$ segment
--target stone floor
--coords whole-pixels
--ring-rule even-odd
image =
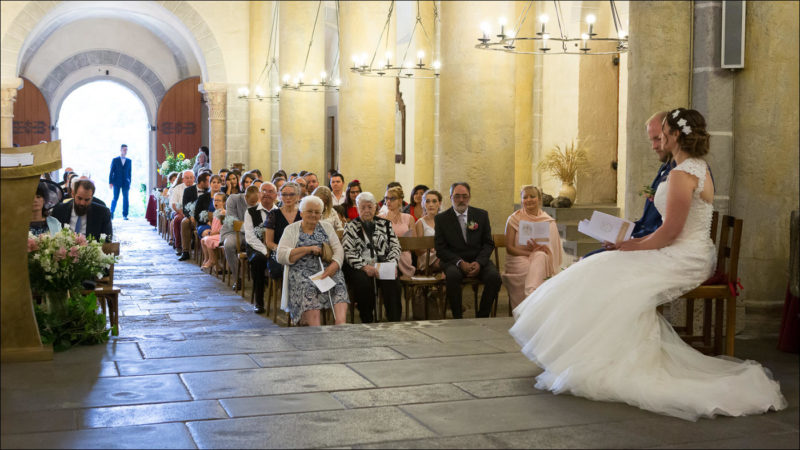
[[[653,414],[622,404],[589,401],[568,395],[555,395],[532,388],[539,369],[522,356],[506,331],[513,322],[508,318],[455,320],[312,328],[281,328],[263,316],[254,314],[249,302],[190,262],[177,262],[173,252],[142,219],[114,223],[117,236],[122,242],[122,257],[115,274],[121,289],[120,336],[105,345],[76,348],[56,355],[52,362],[2,364],[1,448],[199,448],[332,447],[342,448],[518,448],[547,447],[645,448],[798,448],[798,356],[778,352],[772,340],[737,340],[737,357],[757,359],[774,372],[789,402],[789,409],[753,417],[705,419],[695,423]]]

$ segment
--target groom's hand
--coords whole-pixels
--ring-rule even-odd
[[[467,277],[476,277],[480,273],[481,267],[479,263],[477,262],[473,262],[469,264],[469,267],[467,273]]]
[[[602,244],[603,249],[607,250],[615,250],[618,248],[616,244],[606,241]]]

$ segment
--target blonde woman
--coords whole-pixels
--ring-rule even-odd
[[[337,232],[343,232],[344,227],[343,226],[342,221],[338,213],[333,209],[333,196],[331,190],[325,186],[319,186],[311,193],[322,200],[324,207],[321,220],[331,224]]]
[[[415,219],[409,214],[402,212],[404,194],[401,186],[395,186],[387,189],[385,194],[384,205],[387,210],[377,216],[390,221],[395,235],[399,237],[408,236],[415,236],[414,231],[414,225]],[[398,262],[398,267],[401,273],[406,276],[411,276],[415,274],[415,269],[412,264],[412,260],[410,252],[402,252]]]

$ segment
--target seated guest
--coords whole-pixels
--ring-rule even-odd
[[[401,252],[400,244],[388,220],[375,216],[376,200],[370,192],[362,192],[356,199],[359,216],[346,224],[343,239],[343,245],[346,263],[344,269],[346,281],[351,286],[362,323],[370,323],[374,321],[373,313],[378,287],[383,295],[386,316],[389,321],[400,321],[402,313],[401,288],[398,279],[379,280],[376,263],[397,262]]]
[[[225,184],[222,188],[222,192],[226,193],[228,196],[242,192],[244,191],[240,189],[240,184],[238,174],[234,171],[230,171],[227,175],[225,179]],[[244,177],[241,182],[244,183]],[[251,178],[251,182],[255,177]]]
[[[522,208],[510,215],[507,221],[505,230],[507,255],[505,269],[502,278],[508,292],[512,310],[547,279],[559,272],[562,258],[562,246],[555,220],[541,209],[541,191],[532,185],[526,185],[521,188],[521,202]],[[519,224],[523,222],[549,222],[549,241],[545,243],[538,243],[530,238],[524,246],[518,244]]]
[[[289,181],[295,181],[298,176],[298,173],[296,172],[292,172],[294,173],[289,174],[289,177],[286,179]]]
[[[29,230],[32,234],[37,235],[48,232],[54,236],[62,227],[61,223],[54,217],[48,215],[51,208],[58,203],[58,198],[48,187],[48,183],[43,181],[38,184],[32,206],[32,213]]]
[[[312,173],[313,172],[309,172],[304,175],[304,179],[306,182],[306,191],[308,195],[311,195],[315,189],[319,186],[319,182],[316,174]]]
[[[343,175],[335,171],[330,177],[329,184],[332,194],[333,205],[337,206],[342,205],[347,197],[344,191],[344,180]]]
[[[72,180],[78,179],[78,175],[73,172],[67,172],[65,175],[65,183],[64,190],[63,201],[67,202],[66,201],[72,198],[73,188],[72,190],[74,184]]]
[[[290,313],[293,324],[304,323],[310,326],[319,326],[321,322],[320,310],[333,307],[337,325],[346,323],[348,296],[341,268],[343,261],[343,248],[334,229],[327,221],[320,220],[324,206],[321,199],[312,195],[304,198],[300,203],[301,220],[286,227],[277,247],[277,261],[285,266],[281,305]],[[337,285],[322,294],[309,277],[323,270],[322,278],[330,277]],[[332,248],[332,261],[326,262],[321,260],[322,247],[327,243]]]
[[[267,253],[267,248],[264,243],[264,223],[267,219],[270,211],[274,210],[275,193],[274,186],[270,183],[263,183],[260,193],[260,202],[255,206],[248,208],[243,225],[245,236],[247,255],[251,271],[255,303],[255,313],[264,313],[264,292],[266,284],[265,274],[268,260]]]
[[[435,236],[435,217],[440,211],[442,196],[438,191],[433,190],[429,190],[424,193],[422,200],[423,209],[426,213],[415,223],[415,236],[427,236],[431,237]],[[427,259],[428,250],[419,250],[417,253],[417,267],[421,270],[426,270],[429,265],[432,271],[436,272],[441,271],[439,260],[434,249],[430,251],[430,260]]]
[[[260,189],[262,184],[262,180],[257,178],[258,179],[253,180],[253,181],[252,185],[255,186]]]
[[[265,245],[271,252],[267,265],[272,279],[279,279],[283,277],[283,267],[276,259],[276,252],[278,244],[286,227],[295,222],[301,220],[298,205],[300,198],[299,194],[301,187],[295,182],[287,182],[282,187],[280,194],[282,205],[280,208],[276,208],[270,211],[264,224],[265,228]]]
[[[250,171],[251,172],[256,176],[256,179],[264,181],[263,180],[262,172],[257,168],[255,168]]]
[[[378,209],[378,214],[384,214],[387,209],[384,199],[380,199],[377,205]],[[402,188],[401,183],[393,181],[387,184],[386,189],[387,190],[394,187],[398,187]],[[409,204],[403,199],[401,199],[401,210]]]
[[[201,248],[204,256],[204,260],[201,268],[208,268],[211,270],[217,269],[218,273],[222,270],[218,263],[215,250],[220,244],[222,222],[225,217],[225,203],[227,199],[227,195],[221,192],[217,192],[213,195],[214,211],[208,213],[213,216],[210,229],[205,233],[201,239]],[[219,178],[216,174],[214,177]]]
[[[218,175],[220,176],[221,180],[227,180],[227,176],[229,172],[230,174],[230,170],[224,167],[219,170]]]
[[[410,200],[408,204],[402,208],[402,212],[409,214],[413,217],[415,223],[425,213],[422,204],[422,200],[424,192],[428,191],[428,187],[424,185],[416,185],[411,193]]]
[[[196,161],[192,169],[192,170],[196,177],[198,176],[200,171],[204,169],[210,169],[210,166],[208,162],[208,154],[207,156],[208,147],[202,146],[196,157]]]
[[[197,183],[187,187],[183,190],[182,201],[184,217],[181,221],[179,227],[179,231],[181,238],[182,253],[178,261],[184,261],[190,259],[190,254],[192,246],[194,228],[196,227],[196,221],[194,216],[189,209],[189,205],[193,203],[196,205],[197,198],[208,189],[210,174],[202,170],[197,178]],[[184,173],[184,180],[186,180],[187,173]]]
[[[70,167],[68,167],[64,169],[63,178],[61,182],[59,182],[59,186],[62,190],[63,193],[66,193],[68,186],[68,181],[69,175],[74,173],[74,170]]]
[[[435,248],[445,273],[447,297],[452,310],[453,318],[462,319],[462,289],[461,282],[464,277],[479,278],[484,285],[479,309],[476,313],[476,317],[488,317],[501,285],[501,279],[497,269],[490,259],[494,246],[488,212],[479,208],[469,207],[470,195],[469,183],[457,182],[451,185],[450,196],[453,207],[435,216]]]
[[[112,234],[112,227],[110,210],[106,207],[91,201],[95,192],[95,184],[90,180],[77,180],[74,191],[74,198],[70,201],[58,205],[54,207],[51,215],[57,219],[62,225],[66,224],[75,232],[100,241],[104,238],[106,242],[111,242]]]
[[[186,216],[184,212],[183,195],[186,189],[194,185],[195,176],[192,170],[188,169],[183,171],[180,177],[181,183],[174,188],[170,198],[170,205],[175,214],[171,228],[177,255],[183,255],[183,246],[181,230],[181,223]]]
[[[220,192],[221,186],[221,181],[219,175],[212,175],[209,180],[209,184],[210,188],[208,192],[203,193],[199,195],[197,201],[194,211],[194,221],[197,227],[197,235],[201,238],[207,235],[211,228],[211,224],[213,217],[213,213],[215,210],[215,205],[213,199],[216,194]],[[203,211],[207,212],[205,220],[201,216]]]
[[[403,199],[403,191],[401,186],[394,186],[387,190],[384,197],[386,212],[378,214],[378,217],[386,219],[390,221],[395,235],[399,237],[402,236],[414,236],[413,228],[415,221],[411,215],[401,212],[401,206]],[[412,258],[410,252],[402,252],[398,262],[398,267],[403,275],[410,276],[414,275],[415,269],[412,264]]]
[[[332,199],[332,195],[330,189],[324,186],[318,186],[311,194],[321,199],[324,205],[321,220],[330,223],[337,232],[343,231],[343,224],[339,215],[333,208]]]
[[[362,190],[359,180],[353,180],[347,185],[346,195],[346,199],[343,205],[345,209],[346,213],[345,217],[348,221],[357,218],[359,214],[356,204],[356,200],[357,196],[361,194]]]
[[[235,232],[233,228],[233,223],[229,221],[226,225],[223,221],[223,225],[220,234],[220,242],[223,243],[225,256],[227,264],[231,271],[233,280],[236,280],[232,287],[234,291],[240,290],[241,282],[240,275],[238,271],[238,253],[245,250],[245,237],[243,232]],[[226,215],[234,220],[244,221],[247,209],[257,205],[259,201],[259,189],[253,186],[248,186],[244,194],[235,194],[228,197],[225,207]],[[238,238],[241,248],[237,247],[237,234],[239,234]]]
[[[308,195],[307,187],[307,183],[305,179],[301,176],[299,176],[295,179],[295,183],[299,185],[300,191],[298,194],[299,196],[298,203],[299,199]]]

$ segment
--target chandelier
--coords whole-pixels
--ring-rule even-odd
[[[342,81],[334,75],[338,73],[339,51],[340,41],[339,37],[339,0],[336,1],[337,47],[337,52],[332,65],[330,72],[322,71],[318,77],[314,77],[310,82],[306,79],[306,71],[311,48],[314,41],[314,37],[323,1],[319,0],[318,6],[306,56],[302,72],[297,73],[293,78],[288,72],[283,76],[282,83],[282,89],[303,92],[338,92]]]
[[[389,28],[392,15],[394,11],[395,1],[391,2],[387,18],[371,58],[365,53],[353,55],[353,64],[350,68],[351,72],[359,74],[363,76],[412,79],[427,79],[438,78],[440,74],[441,64],[438,59],[433,59],[432,63],[426,64],[424,50],[417,50],[415,61],[407,60],[408,55],[413,38],[418,26],[422,31],[431,49],[435,47],[431,44],[431,40],[421,20],[420,7],[420,2],[417,0],[417,16],[407,45],[402,58],[396,64],[392,64],[392,53],[388,50],[389,40]],[[434,1],[433,5],[434,19],[434,36],[439,18],[438,9]],[[385,51],[384,58],[376,61],[378,51],[385,37]]]
[[[566,26],[561,9],[560,1],[554,0],[554,4],[558,29],[558,35],[551,35],[546,28],[550,18],[546,13],[539,16],[540,31],[536,32],[534,36],[519,36],[519,32],[528,17],[533,1],[530,1],[519,17],[516,26],[510,30],[506,30],[507,20],[501,17],[498,21],[500,28],[495,40],[491,37],[492,31],[488,22],[483,22],[481,26],[482,36],[477,39],[481,42],[474,47],[483,50],[491,50],[519,54],[531,54],[540,55],[555,54],[604,55],[624,53],[628,51],[628,34],[623,29],[614,0],[609,1],[611,13],[617,37],[599,37],[594,31],[594,26],[597,20],[595,15],[589,14],[585,17],[586,31],[578,37],[569,37],[565,30]],[[530,50],[522,50],[517,47],[517,42],[532,41],[534,49]]]
[[[277,33],[277,1],[273,5],[273,20],[268,47],[268,52],[265,65],[258,77],[252,95],[249,88],[245,86],[241,87],[237,90],[237,98],[247,100],[256,100],[260,101],[267,99],[278,101],[280,91],[280,87],[276,85],[272,91],[272,95],[268,95],[262,87],[262,84],[271,85],[273,78],[277,78],[278,74],[277,61],[275,57],[275,47],[277,44],[277,39],[272,39]]]

